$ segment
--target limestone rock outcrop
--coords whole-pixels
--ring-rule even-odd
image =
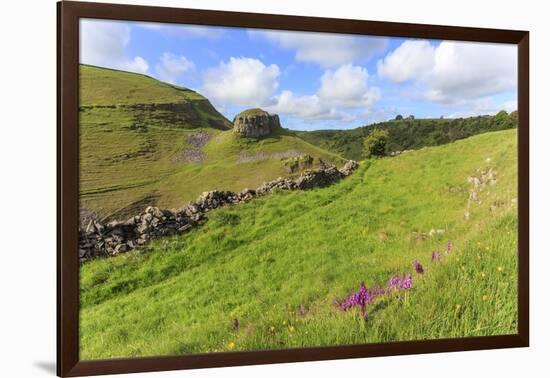
[[[275,114],[272,115],[261,109],[257,108],[244,111],[235,116],[233,131],[240,136],[251,138],[258,138],[269,135],[276,130],[281,128],[279,117]]]

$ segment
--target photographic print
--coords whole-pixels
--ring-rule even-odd
[[[79,24],[79,341],[80,360],[89,360],[320,347],[518,334],[518,46],[513,44],[128,21],[81,18]]]

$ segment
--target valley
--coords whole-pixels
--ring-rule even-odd
[[[167,84],[143,75],[81,65],[80,155],[81,236],[91,228],[99,253],[83,260],[80,267],[80,358],[99,359],[337,345],[512,334],[517,331],[517,112],[458,119],[398,119],[350,130],[299,131],[286,129],[277,116],[257,108],[247,109],[229,121],[204,96],[192,90]],[[381,156],[364,157],[364,138],[376,129],[387,131],[387,144]],[[107,244],[121,237],[128,247],[102,252]],[[112,229],[129,229],[130,236],[103,232],[110,223]],[[172,228],[169,233],[156,232],[158,223]]]

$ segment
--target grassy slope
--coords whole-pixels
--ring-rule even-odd
[[[80,82],[81,86],[80,99],[80,105],[86,106],[99,105],[122,105],[141,104],[164,103],[175,103],[185,101],[202,101],[206,99],[199,94],[191,90],[158,81],[148,76],[139,74],[87,65],[80,65]]]
[[[238,191],[248,187],[255,188],[263,182],[286,174],[281,159],[266,159],[237,165],[239,153],[250,155],[262,153],[269,154],[294,150],[340,164],[342,159],[293,136],[282,133],[265,139],[258,143],[236,139],[230,130],[224,131],[222,127],[229,127],[230,123],[210,105],[208,101],[198,93],[164,83],[143,75],[88,66],[81,66],[80,154],[81,158],[81,207],[96,212],[102,217],[123,218],[136,213],[151,204],[166,208],[179,207],[194,199],[203,191],[217,189]],[[188,138],[199,131],[209,132],[212,137],[203,150],[206,160],[202,163],[175,162],[174,158],[188,147]],[[175,111],[139,107],[160,104],[180,106]]]
[[[155,241],[150,252],[142,254],[136,252],[113,258],[85,263],[81,269],[81,358],[86,359],[325,345],[515,333],[517,284],[516,195],[517,177],[516,130],[483,134],[443,146],[428,148],[396,157],[362,163],[358,171],[345,180],[331,187],[304,192],[281,192],[246,204],[213,211],[205,225],[186,235]],[[411,271],[411,262],[417,258],[427,269],[424,277],[414,276],[415,284],[404,300],[385,300],[370,308],[368,322],[362,322],[356,312],[342,313],[331,305],[332,299],[356,290],[362,279],[367,285],[384,284],[392,274]],[[498,183],[480,193],[481,202],[470,209],[470,220],[464,219],[469,187],[466,177],[489,165],[497,171]],[[454,251],[444,264],[429,263],[430,250],[444,248],[447,239],[453,240]],[[423,240],[416,238],[414,232],[427,232],[432,229],[446,229],[445,234]],[[235,334],[230,325],[233,318],[239,318],[240,330]],[[307,308],[307,315],[299,315],[300,304]]]

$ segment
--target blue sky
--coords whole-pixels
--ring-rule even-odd
[[[257,106],[280,115],[284,127],[295,129],[347,129],[393,118],[398,114],[420,117],[457,117],[495,113],[500,110],[515,111],[517,100],[517,53],[515,45],[469,43],[445,41],[246,29],[96,20],[81,20],[80,61],[84,63],[148,74],[158,79],[193,89],[204,95],[229,119],[242,110]]]

